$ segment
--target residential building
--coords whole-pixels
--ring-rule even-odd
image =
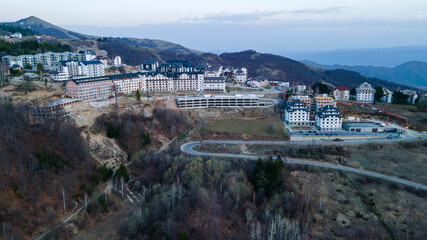
[[[58,72],[67,74],[69,78],[84,77],[95,77],[104,76],[105,74],[104,69],[104,65],[102,62],[98,61],[81,61],[83,62],[75,61],[59,61],[58,66]]]
[[[404,94],[409,96],[408,99],[408,103],[413,104],[415,104],[415,102],[418,97],[418,95],[416,91],[412,90],[402,90],[404,91],[400,91]]]
[[[381,97],[381,101],[383,102],[392,103],[393,93],[393,92],[385,88],[383,88],[383,96]]]
[[[314,97],[314,102],[315,106],[314,110],[317,111],[321,108],[328,105],[335,107],[336,107],[336,101],[331,97],[327,96],[327,94],[323,94],[322,96],[318,96]]]
[[[307,88],[307,86],[305,85],[298,85],[296,86],[295,86],[293,90],[294,90],[294,92],[298,93],[302,93],[306,92]]]
[[[342,119],[343,117],[339,110],[335,107],[330,105],[327,105],[317,110],[315,119],[317,127],[322,131],[341,131],[342,127]]]
[[[55,81],[59,82],[68,81],[70,79],[68,74],[65,72],[55,72],[51,74],[51,76],[54,82]]]
[[[250,86],[257,88],[264,88],[270,85],[269,84],[268,78],[261,76],[257,76],[247,81],[246,83]]]
[[[208,65],[205,69],[205,77],[219,77],[224,73],[223,66],[218,65],[214,66],[212,66]]]
[[[156,71],[159,66],[159,63],[155,60],[143,60],[140,67],[141,71],[145,71],[152,72]]]
[[[225,92],[225,77],[206,77],[205,75],[204,80],[203,92]]]
[[[349,99],[350,93],[350,89],[344,86],[338,86],[333,89],[333,95],[335,99],[335,100],[344,101],[348,101]]]
[[[122,64],[122,60],[120,56],[116,56],[113,61],[114,65],[114,66],[118,67],[116,66],[121,66]]]
[[[82,68],[82,72],[84,76],[89,77],[96,77],[103,76],[105,75],[105,71],[103,63],[99,61],[81,61],[80,64]]]
[[[114,92],[117,92],[117,94],[129,94],[135,92],[139,90],[141,92],[146,91],[146,86],[145,79],[144,77],[140,75],[128,74],[124,74],[119,76],[121,77],[120,78],[112,79]]]
[[[71,52],[67,52],[59,53],[48,52],[32,55],[27,55],[13,56],[7,55],[2,57],[1,61],[11,67],[13,64],[18,64],[21,66],[31,65],[32,68],[36,68],[37,64],[40,63],[46,67],[56,67],[60,61],[86,61],[93,56],[83,51],[78,52],[80,53]]]
[[[310,109],[305,102],[303,102],[298,99],[295,100],[291,102],[290,103],[289,101],[285,109],[285,115],[284,120],[287,124],[292,125],[309,125]]]
[[[373,103],[374,101],[374,95],[376,91],[375,90],[369,83],[365,82],[360,85],[360,86],[356,88],[356,101],[360,102],[369,103]]]
[[[17,38],[22,39],[23,36],[22,33],[18,32],[15,33],[10,35],[11,38]]]
[[[292,95],[289,99],[288,101],[291,102],[298,100],[305,103],[308,107],[310,107],[312,100],[309,96],[305,95],[301,96],[303,95]]]
[[[187,60],[170,60],[172,61],[168,61],[160,66],[160,72],[176,72],[180,73],[187,72],[192,72],[193,70],[191,63]]]
[[[67,95],[73,98],[79,99],[82,101],[92,101],[107,98],[114,95],[113,88],[113,82],[109,76],[104,76],[102,77],[74,79],[67,82],[66,87],[67,91]]]
[[[233,70],[233,75],[237,83],[243,83],[247,81],[247,77],[248,73],[247,68],[243,67],[238,67],[234,69]]]

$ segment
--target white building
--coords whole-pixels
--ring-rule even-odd
[[[333,89],[333,95],[335,99],[335,100],[348,101],[350,96],[350,89],[344,86],[339,86]]]
[[[84,61],[80,62],[82,73],[82,74],[87,77],[95,77],[104,76],[105,74],[104,64],[102,62],[98,61]]]
[[[381,97],[381,101],[383,102],[392,103],[393,93],[393,92],[385,88],[383,88],[383,96]]]
[[[318,128],[322,131],[341,131],[342,127],[342,120],[343,116],[342,115],[337,108],[330,105],[320,108],[316,113],[316,124]]]
[[[305,103],[299,100],[295,100],[291,102],[288,102],[288,104],[285,109],[285,115],[284,120],[287,124],[292,125],[309,125],[310,110],[309,106]]]
[[[67,81],[70,79],[68,74],[64,72],[56,72],[52,74],[51,75],[51,76],[53,80],[58,82]]]
[[[22,39],[23,35],[22,37],[22,33],[18,32],[15,33],[10,35],[11,38],[17,38]]]
[[[206,92],[225,92],[225,78],[223,77],[207,77],[205,76],[203,84],[203,91]]]
[[[410,90],[403,90],[402,93],[409,96],[408,99],[408,103],[413,104],[415,104],[415,102],[418,97],[418,95],[416,91]]]
[[[269,84],[268,78],[262,76],[258,76],[258,77],[253,78],[247,81],[247,85],[257,88],[264,88],[270,85]]]
[[[237,83],[243,83],[247,81],[247,77],[248,73],[247,68],[242,67],[238,67],[240,68],[233,69],[233,75]]]
[[[129,94],[138,91],[142,92],[146,91],[146,89],[145,78],[141,76],[135,76],[131,75],[128,77],[124,76],[119,78],[120,79],[112,79],[114,88],[113,90],[119,94]]]
[[[76,61],[60,61],[58,64],[58,72],[68,74],[69,78],[78,77],[95,77],[104,76],[105,74],[104,69],[104,65],[102,62],[98,61],[84,61],[80,62]]]
[[[208,65],[205,70],[205,77],[220,77],[224,72],[223,66],[218,65],[214,66],[212,66]]]
[[[84,51],[77,52],[79,53],[73,52],[66,52],[60,53],[48,52],[32,55],[25,55],[15,56],[7,55],[2,57],[1,61],[9,66],[16,64],[22,66],[31,65],[32,68],[36,68],[37,64],[40,63],[45,67],[56,67],[60,61],[87,61],[93,56],[84,52]]]
[[[143,60],[140,67],[141,71],[154,72],[159,67],[159,63],[155,60]]]
[[[118,67],[116,66],[121,66],[122,64],[122,60],[120,56],[116,56],[113,61],[114,65],[114,66]]]
[[[356,88],[356,101],[361,102],[368,103],[372,103],[374,102],[374,98],[375,90],[369,83],[365,82],[360,85],[360,86]]]

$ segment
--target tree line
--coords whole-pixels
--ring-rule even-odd
[[[55,43],[43,42],[39,42],[36,40],[28,40],[20,42],[15,42],[11,43],[4,40],[0,40],[0,56],[9,55],[15,55],[13,56],[28,54],[35,54],[47,52],[49,51],[54,52],[60,52],[71,51],[71,47],[67,44]]]

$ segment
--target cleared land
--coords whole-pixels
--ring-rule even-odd
[[[206,136],[224,133],[236,134],[247,135],[251,135],[255,137],[261,138],[280,139],[287,139],[288,135],[284,126],[283,122],[278,119],[273,119],[269,118],[267,119],[252,119],[248,120],[244,119],[224,119],[208,122],[203,126],[194,132],[193,136],[197,136],[202,135]]]
[[[340,159],[342,165],[363,169],[398,177],[423,184],[427,184],[426,168],[427,160],[427,141],[422,142],[404,142],[384,144],[373,143],[362,145],[334,146],[306,146],[302,147],[294,146],[271,146],[249,145],[215,144],[204,144],[195,149],[204,152],[209,152],[239,154],[260,155],[279,155],[320,161],[325,162],[339,163]]]

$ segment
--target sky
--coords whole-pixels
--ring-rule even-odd
[[[71,1],[45,0],[21,0],[19,10],[11,11],[17,7],[13,1],[0,0],[0,21],[14,21],[30,16],[35,16],[54,24],[75,31],[98,36],[151,38],[174,42],[193,49],[212,52],[235,51],[250,49],[279,54],[294,52],[317,51],[335,49],[378,48],[401,46],[427,45],[427,0],[274,0],[218,0],[214,1],[180,0],[119,0],[75,0]]]

